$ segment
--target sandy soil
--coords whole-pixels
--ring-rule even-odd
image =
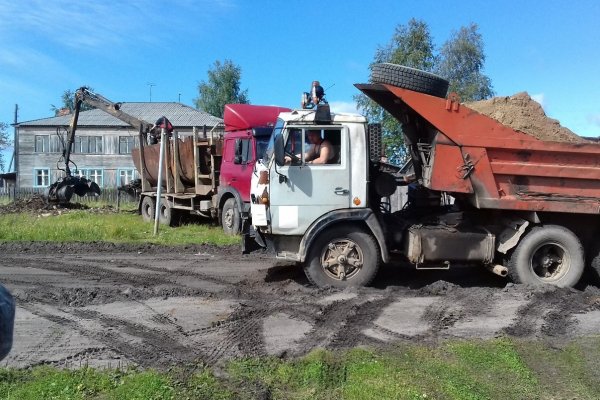
[[[521,92],[511,96],[500,97],[474,102],[468,102],[464,104],[474,110],[490,117],[505,125],[534,137],[540,140],[579,143],[588,142],[587,140],[574,133],[567,128],[562,126],[558,120],[547,117],[541,105],[530,97],[527,92]]]
[[[160,368],[196,362],[213,365],[241,356],[273,355],[283,357],[302,355],[315,348],[343,349],[361,345],[386,346],[400,341],[433,342],[449,338],[489,338],[505,335],[562,342],[574,337],[600,332],[600,289],[582,284],[580,289],[537,288],[510,284],[482,269],[459,269],[450,272],[418,271],[403,266],[389,266],[383,269],[372,287],[340,291],[314,288],[308,285],[302,272],[292,265],[277,264],[265,255],[242,256],[237,247],[221,248],[206,246],[175,248],[147,245],[4,243],[0,245],[0,280],[14,293],[18,304],[13,351],[1,364],[14,367],[26,367],[43,364],[72,367],[84,365],[111,366],[135,365]]]

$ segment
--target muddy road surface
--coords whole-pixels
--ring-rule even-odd
[[[408,267],[395,266],[383,268],[373,287],[347,290],[319,289],[310,286],[300,270],[291,265],[278,264],[265,255],[241,256],[238,247],[197,246],[174,248],[147,245],[4,243],[0,245],[0,279],[14,294],[18,303],[13,350],[1,365],[16,367],[26,367],[44,364],[72,367],[87,365],[100,367],[132,365],[162,369],[175,364],[200,363],[212,366],[232,358],[268,355],[291,357],[305,354],[315,348],[344,349],[361,345],[384,346],[399,342],[433,343],[448,338],[490,338],[500,336],[535,338],[563,343],[571,338],[600,333],[600,289],[583,284],[579,289],[539,288],[510,284],[482,269],[460,269],[453,271],[415,271]]]

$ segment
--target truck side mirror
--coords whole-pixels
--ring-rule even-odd
[[[281,166],[285,165],[285,153],[283,139],[283,135],[280,134],[275,137],[274,146],[274,152],[276,165]]]

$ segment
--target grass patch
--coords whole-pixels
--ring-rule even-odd
[[[98,214],[82,211],[71,211],[62,215],[44,217],[28,214],[10,214],[0,215],[0,240],[11,241],[26,241],[83,242],[102,241],[120,243],[152,243],[170,245],[200,244],[204,243],[219,245],[239,244],[240,240],[238,236],[231,236],[225,235],[221,228],[208,224],[191,224],[172,228],[161,224],[157,237],[153,236],[153,224],[144,222],[139,215],[129,212]]]
[[[48,367],[37,367],[30,370],[0,369],[0,399],[210,399],[218,400],[241,399],[466,399],[539,399],[562,398],[595,399],[600,392],[597,369],[600,352],[600,338],[587,338],[570,343],[560,349],[537,342],[525,342],[506,339],[446,342],[436,347],[409,345],[392,346],[388,351],[359,349],[342,352],[315,351],[299,359],[256,358],[231,361],[226,367],[227,376],[217,378],[209,368],[196,371],[172,370],[163,373],[151,370],[96,370],[89,368],[74,370],[59,370]]]

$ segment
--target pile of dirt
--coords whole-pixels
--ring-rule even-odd
[[[93,207],[79,203],[70,203],[62,205],[48,204],[41,195],[34,195],[30,197],[17,199],[11,203],[0,206],[0,215],[14,213],[24,213],[36,214],[43,217],[60,215],[73,210],[86,210],[95,213],[108,213],[117,212],[115,208],[111,206]]]
[[[540,140],[549,141],[555,141],[577,143],[589,142],[567,128],[563,127],[558,120],[547,117],[541,105],[530,97],[527,92],[521,92],[512,96],[502,97],[496,97],[491,99],[474,102],[468,102],[464,104],[474,110],[490,117],[505,125],[534,137]]]

